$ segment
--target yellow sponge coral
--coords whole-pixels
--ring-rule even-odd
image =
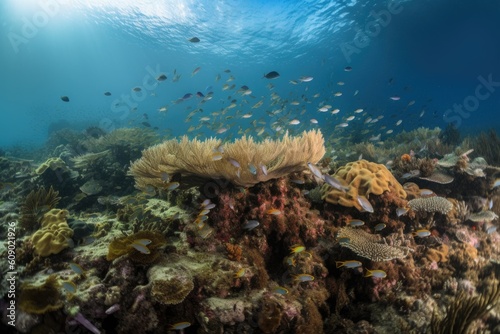
[[[61,252],[61,251],[69,246],[69,240],[73,235],[73,231],[67,223],[66,218],[69,214],[67,210],[53,209],[44,215],[41,222],[42,228],[40,229],[32,235],[31,240],[34,246],[36,254],[44,257]]]
[[[364,196],[368,198],[370,194],[380,195],[386,191],[394,193],[396,197],[406,198],[406,193],[403,188],[390,172],[384,165],[363,160],[352,162],[338,169],[334,175],[335,178],[345,181],[349,186],[349,190],[346,192],[334,188],[326,184],[322,186],[322,199],[333,204],[339,204],[348,207],[355,207],[362,212],[362,208],[358,201],[358,196]]]
[[[35,171],[36,174],[39,175],[43,174],[47,169],[55,170],[60,169],[66,170],[68,169],[65,162],[60,158],[56,157],[58,158],[50,158],[48,159],[39,166]]]

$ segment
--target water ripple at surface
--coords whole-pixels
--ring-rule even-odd
[[[289,2],[279,1],[229,1],[195,1],[191,0],[161,1],[138,0],[133,2],[95,1],[80,1],[79,8],[88,19],[94,21],[102,21],[107,18],[110,26],[118,32],[137,37],[145,45],[154,45],[163,49],[174,49],[172,41],[187,40],[195,35],[201,39],[194,51],[190,43],[181,44],[182,51],[204,54],[217,54],[225,57],[250,59],[266,61],[273,60],[277,61],[285,59],[291,55],[302,54],[301,50],[320,43],[333,43],[333,33],[347,24],[343,16],[345,7],[337,2],[330,0],[312,2],[308,1]],[[179,44],[175,42],[175,47],[179,52]],[[110,20],[110,12],[116,13]]]

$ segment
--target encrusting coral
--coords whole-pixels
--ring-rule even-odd
[[[34,285],[26,283],[22,283],[20,290],[19,305],[20,309],[26,312],[34,314],[42,314],[59,309],[63,307],[63,302],[59,291],[60,287],[56,275],[50,275],[42,285]]]
[[[316,163],[323,157],[325,151],[323,134],[319,131],[304,132],[300,137],[292,137],[287,134],[280,140],[273,140],[267,139],[262,142],[255,142],[252,137],[243,137],[231,143],[223,143],[218,139],[211,138],[204,141],[190,140],[185,135],[180,141],[170,140],[152,147],[144,151],[142,158],[132,163],[130,170],[136,181],[136,187],[143,190],[150,186],[160,188],[165,188],[165,176],[172,176],[179,173],[183,177],[195,176],[205,179],[225,179],[238,186],[250,187],[258,183],[284,176],[290,173],[302,171],[307,168],[307,162]]]
[[[67,210],[53,209],[43,216],[41,223],[41,228],[33,234],[31,238],[36,254],[45,257],[53,254],[57,254],[69,246],[69,241],[73,235],[73,231],[69,226],[66,219],[69,214]]]

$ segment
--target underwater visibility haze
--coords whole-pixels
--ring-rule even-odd
[[[0,5],[0,241],[2,331],[37,333],[497,333],[500,327],[500,236],[497,230],[500,211],[500,4],[495,1],[455,1],[213,0],[3,0]]]

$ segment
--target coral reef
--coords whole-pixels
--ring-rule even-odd
[[[317,163],[325,154],[324,139],[320,131],[304,132],[301,137],[292,137],[287,134],[280,140],[273,141],[268,139],[260,143],[255,142],[252,137],[244,137],[232,143],[222,143],[217,139],[208,139],[204,141],[190,140],[185,136],[181,141],[171,140],[144,150],[142,158],[131,165],[130,173],[134,176],[138,189],[147,189],[148,185],[163,189],[168,178],[176,174],[181,174],[183,178],[198,177],[208,179],[225,179],[236,185],[248,187],[264,181],[281,177],[291,173],[304,170],[307,162]]]
[[[107,134],[95,128],[82,133],[70,132],[51,140],[52,149],[35,161],[56,157],[65,163],[62,183],[49,165],[43,174],[34,173],[38,165],[0,157],[1,174],[9,181],[0,186],[0,230],[7,234],[4,223],[20,221],[25,225],[16,236],[16,261],[21,281],[17,329],[24,332],[51,332],[162,333],[178,331],[188,333],[435,333],[496,332],[499,320],[500,236],[497,229],[500,207],[499,169],[476,156],[469,138],[456,148],[444,142],[440,129],[420,129],[382,138],[383,142],[363,143],[361,136],[355,145],[339,145],[340,140],[330,136],[333,154],[318,162],[323,153],[322,135],[317,131],[258,143],[247,136],[235,142],[174,140],[159,145],[175,147],[182,155],[167,158],[162,148],[150,162],[154,173],[145,178],[140,192],[136,191],[124,165],[140,157],[140,151],[159,139],[153,130],[123,129]],[[313,161],[323,174],[334,172],[335,179],[349,187],[334,194],[333,187],[312,176],[306,162]],[[176,169],[185,162],[208,162],[208,169],[221,168],[218,176]],[[0,243],[0,268],[7,272],[7,246]],[[365,196],[374,210],[359,211],[358,196]],[[367,159],[340,165],[343,160],[357,158],[360,152]],[[178,159],[173,167],[155,163]],[[321,198],[332,194],[335,204]],[[312,152],[298,152],[298,148],[313,148]],[[155,151],[152,147],[136,164]],[[272,152],[265,152],[261,145],[269,145]],[[17,168],[22,175],[10,179]]]

